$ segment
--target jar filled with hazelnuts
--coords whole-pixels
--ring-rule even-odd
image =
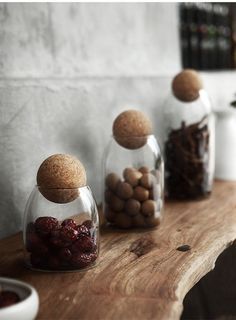
[[[211,105],[207,94],[203,87],[202,81],[199,75],[195,70],[190,69],[186,69],[175,76],[172,82],[172,92],[163,107],[164,117],[165,132],[163,141],[164,145],[165,171],[165,177],[166,197],[174,199],[198,199],[207,197],[211,192],[214,174],[215,144],[215,132],[214,117],[211,110]]]
[[[27,203],[24,218],[24,226],[23,233],[25,248],[25,259],[27,266],[33,269],[44,271],[69,271],[85,269],[94,266],[97,260],[99,251],[99,221],[97,207],[90,189],[86,184],[86,172],[81,162],[76,158],[70,155],[60,154],[56,154],[46,159],[41,165],[38,170],[37,177],[37,184],[31,194]]]
[[[164,167],[161,152],[157,141],[152,133],[152,124],[148,117],[140,111],[134,110],[127,110],[119,115],[115,120],[113,124],[113,136],[110,141],[104,154],[103,169],[104,180],[103,185],[104,198],[103,201],[103,210],[106,220],[109,224],[117,227],[126,229],[133,228],[148,228],[157,226],[160,224],[163,212]]]

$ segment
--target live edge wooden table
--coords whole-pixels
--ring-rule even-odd
[[[65,273],[43,273],[27,270],[23,264],[23,253],[22,234],[20,233],[0,241],[0,275],[17,278],[32,284],[38,291],[40,299],[40,307],[37,319],[94,319],[166,319],[180,319],[183,307],[183,300],[187,292],[206,274],[213,268],[217,258],[236,238],[236,183],[216,181],[211,198],[202,201],[188,202],[173,202],[165,204],[165,215],[161,225],[158,229],[123,231],[104,227],[101,232],[101,248],[99,262],[97,266],[85,272]],[[187,251],[180,251],[176,249],[183,245],[189,245],[191,249]]]

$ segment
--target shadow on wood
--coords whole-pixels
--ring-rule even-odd
[[[235,242],[221,254],[216,261],[215,268],[200,280],[188,293],[185,297],[183,305],[184,305],[183,314],[182,312],[181,320],[199,319],[204,319],[231,320],[236,319],[236,244]]]

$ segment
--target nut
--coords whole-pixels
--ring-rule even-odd
[[[110,208],[115,211],[119,211],[123,210],[124,206],[124,201],[119,198],[115,195],[113,194],[111,197],[109,204]]]
[[[129,149],[136,149],[140,148],[145,145],[147,140],[147,136],[152,133],[152,125],[149,119],[145,114],[140,111],[136,110],[128,110],[121,113],[115,120],[113,124],[113,134],[116,141],[122,146]]]
[[[133,185],[133,187],[138,185],[139,180],[142,176],[142,173],[137,170],[133,168],[126,168],[123,173],[124,178],[126,182],[128,182],[132,187]]]
[[[191,69],[186,69],[176,75],[172,82],[172,91],[176,98],[184,102],[191,102],[199,98],[199,92],[203,87],[202,81],[199,75],[195,70]]]
[[[108,207],[106,207],[105,212],[105,218],[106,218],[108,222],[113,223],[115,219],[116,213],[113,211]]]
[[[119,176],[118,175],[114,173],[111,173],[107,175],[105,183],[106,183],[106,185],[110,190],[115,191],[118,183],[120,180]]]
[[[146,189],[140,186],[138,186],[134,188],[133,198],[137,200],[142,202],[143,201],[147,200],[149,197],[149,191]]]
[[[135,227],[144,227],[146,226],[145,221],[145,219],[143,215],[141,214],[139,214],[133,217],[133,223]]]
[[[139,168],[139,170],[142,174],[149,173],[150,170],[149,169],[147,166],[143,166]]]
[[[155,179],[155,178],[152,174],[146,173],[145,172],[140,180],[140,185],[145,188],[147,189],[151,189],[154,183]]]
[[[147,217],[145,220],[147,226],[150,227],[154,227],[160,225],[161,221],[161,220],[160,216],[154,216],[150,217]]]
[[[157,205],[155,201],[151,200],[147,200],[142,203],[141,211],[143,215],[148,216],[154,216],[154,214],[157,208]]]
[[[125,212],[131,216],[135,216],[136,215],[140,212],[141,206],[140,202],[134,199],[130,199],[125,202],[125,206],[124,208]]]
[[[122,212],[120,213],[118,213],[115,218],[115,225],[116,225],[121,228],[130,228],[132,224],[132,222],[131,217],[130,217],[124,213]]]
[[[116,191],[117,196],[121,198],[122,199],[128,199],[132,197],[133,193],[133,189],[130,184],[126,182],[122,182],[120,181],[117,186]]]
[[[113,194],[113,192],[107,189],[106,191],[105,189],[105,195],[104,193],[105,198],[105,202],[109,204],[112,198]]]

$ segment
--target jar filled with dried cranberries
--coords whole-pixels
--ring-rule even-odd
[[[163,142],[164,142],[165,172],[165,177],[166,197],[173,199],[197,199],[204,198],[210,195],[214,176],[215,144],[215,134],[214,117],[212,113],[211,106],[207,93],[204,89],[202,81],[199,75],[195,70],[186,69],[175,76],[172,82],[172,91],[163,107],[165,131]]]
[[[145,228],[159,226],[163,213],[164,166],[160,149],[156,139],[152,133],[152,125],[150,120],[143,112],[136,110],[127,110],[119,115],[115,120],[113,124],[113,136],[104,154],[103,189],[103,212],[108,223],[117,227],[126,229],[133,228]]]
[[[99,248],[99,221],[97,207],[90,188],[86,184],[86,174],[83,166],[78,159],[70,155],[60,154],[56,154],[46,159],[41,165],[38,171],[37,178],[37,185],[32,192],[27,203],[24,218],[24,228],[23,232],[25,248],[25,258],[27,266],[34,269],[48,271],[68,271],[79,270],[91,267],[95,264],[98,258]]]

